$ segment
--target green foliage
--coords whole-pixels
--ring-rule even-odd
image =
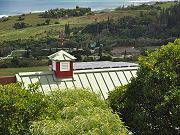
[[[112,59],[112,57],[110,56],[101,56],[99,60],[100,61],[111,61]]]
[[[109,102],[112,107],[114,111],[120,113],[127,126],[129,126],[132,131],[136,134],[144,134],[148,135],[155,134],[167,134],[174,135],[180,133],[180,126],[179,128],[180,122],[179,118],[180,110],[180,77],[180,38],[173,43],[169,43],[169,44],[158,49],[154,52],[148,54],[148,56],[140,58],[139,63],[140,66],[137,74],[137,78],[132,79],[131,83],[126,87],[118,89],[111,93],[109,98]]]
[[[21,16],[19,16],[17,21],[21,21],[25,19]]]
[[[8,60],[1,60],[0,63],[0,68],[7,68],[22,67],[28,67],[43,66],[47,66],[48,64],[48,60],[39,60],[27,58],[22,58],[24,59],[15,57],[11,60],[7,59]]]
[[[68,37],[69,37],[70,33],[70,27],[69,23],[64,25],[66,26],[64,27],[65,31],[65,36]]]
[[[84,57],[83,61],[86,62],[88,62],[95,61],[94,57],[89,57],[91,56],[87,57]]]
[[[63,46],[66,48],[73,49],[73,48],[77,48],[78,47],[78,43],[74,41],[66,41]]]
[[[13,27],[16,29],[21,29],[29,27],[30,27],[32,26],[28,24],[23,22],[19,22],[15,23]]]
[[[86,14],[91,12],[91,8],[82,8],[78,7],[77,9],[77,7],[74,9],[57,9],[59,8],[55,9],[52,9],[48,11],[44,11],[46,12],[40,14],[41,17],[46,18],[56,18],[67,17],[78,16],[82,16]]]
[[[127,135],[128,131],[122,122],[119,118],[117,114],[113,114],[103,99],[100,98],[100,96],[86,90],[80,89],[71,90],[53,91],[50,95],[45,95],[36,91],[39,87],[38,83],[29,85],[27,90],[23,89],[21,85],[19,84],[0,85],[0,135],[21,135],[25,134],[44,135],[51,135],[60,134],[64,135],[71,134],[98,134],[107,135],[111,134],[116,135],[118,134]]]
[[[109,96],[107,100],[109,105],[110,105],[112,109],[116,111],[120,116],[122,112],[121,112],[126,106],[127,86],[119,86],[121,87],[116,87],[114,90],[109,93]]]
[[[166,25],[171,28],[179,24],[180,18],[179,20],[180,16],[180,13],[179,15],[180,9],[180,2],[171,7],[166,9],[161,10],[161,12],[159,18],[160,23]]]
[[[46,19],[45,22],[48,26],[49,25],[51,20],[50,19]]]
[[[20,85],[18,84],[9,84],[11,85],[6,85],[4,86],[0,85],[0,134],[3,135],[10,135],[25,134],[29,134],[29,127],[31,124],[31,122],[36,120],[40,115],[43,111],[46,106],[45,102],[43,100],[44,96],[40,93],[36,93],[32,94],[30,91],[22,89]]]
[[[115,135],[120,134],[124,135],[128,133],[125,127],[119,118],[117,114],[113,114],[111,113],[111,109],[109,109],[104,101],[98,96],[86,90],[79,89],[79,90],[56,91],[50,95],[48,101],[49,107],[46,114],[42,120],[34,122],[32,126],[31,127],[31,133],[34,135],[50,135],[48,134],[54,135],[59,134],[63,135],[74,134],[84,134],[88,135],[93,134],[98,134],[107,135],[111,134]]]
[[[18,66],[20,62],[18,58],[16,57],[15,57],[11,60],[11,64],[16,67]]]

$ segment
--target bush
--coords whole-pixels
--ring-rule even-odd
[[[6,85],[4,86],[0,85],[0,134],[3,135],[9,135],[26,134],[30,133],[29,130],[29,126],[31,125],[31,121],[33,121],[37,120],[37,119],[43,111],[46,106],[45,101],[44,103],[43,98],[44,96],[40,93],[36,93],[32,94],[30,91],[20,88],[22,87],[18,84],[12,84],[10,85]]]
[[[73,90],[69,90],[55,91],[48,95],[45,95],[37,91],[38,87],[38,84],[31,84],[27,90],[23,89],[20,84],[12,84],[8,85],[0,86],[0,134],[5,135],[22,135],[26,134],[39,135],[52,135],[59,134],[63,135],[70,134],[101,134],[105,135],[114,134],[127,134],[128,131],[122,122],[119,118],[117,114],[113,114],[103,99],[99,96],[86,90],[79,89]]]
[[[34,135],[40,134],[43,135],[49,135],[49,134],[53,135],[62,134],[60,135],[75,134],[101,134],[105,135],[114,134],[114,135],[119,134],[127,134],[127,130],[119,118],[118,115],[114,114],[111,113],[111,109],[109,109],[104,101],[98,96],[86,90],[80,90],[82,89],[78,90],[69,90],[61,92],[61,91],[54,92],[49,98],[48,103],[50,107],[47,111],[49,113],[49,117],[45,116],[43,120],[34,122],[32,126],[31,127],[31,133]]]
[[[33,27],[32,26],[26,23],[22,22],[19,22],[15,23],[13,27],[16,29],[21,29],[29,27]]]
[[[148,135],[157,134],[165,134],[174,135],[180,133],[180,122],[179,118],[180,110],[180,53],[180,40],[176,40],[174,43],[170,43],[167,45],[162,47],[154,52],[149,53],[147,57],[141,57],[139,61],[140,68],[137,73],[137,78],[132,79],[131,83],[126,87],[122,87],[110,93],[109,98],[109,103],[113,110],[120,113],[127,126],[129,126],[135,134],[144,134]]]
[[[16,66],[14,67],[18,67],[20,62],[20,60],[16,57],[14,57],[11,61],[11,65]]]
[[[61,24],[59,22],[55,22],[54,24]]]
[[[100,61],[111,61],[112,59],[112,57],[110,56],[101,56],[99,60]]]
[[[43,58],[39,57],[36,61],[36,59],[26,58],[21,59],[21,58],[14,57],[12,60],[8,60],[10,59],[0,61],[0,68],[7,68],[22,67],[31,67],[40,66],[44,66],[48,65],[48,61],[46,60],[39,60],[44,58],[42,57]]]

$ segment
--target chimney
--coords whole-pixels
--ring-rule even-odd
[[[73,62],[74,62],[76,58],[68,53],[62,50],[60,51],[55,53],[47,57],[52,61],[52,65],[50,65],[51,70],[50,68],[50,70],[55,72],[56,77],[59,78],[63,79],[66,78],[73,78]]]

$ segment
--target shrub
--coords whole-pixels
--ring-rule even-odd
[[[22,67],[31,67],[40,66],[44,66],[48,65],[48,61],[46,60],[39,60],[43,58],[42,56],[42,58],[40,57],[36,60],[37,59],[26,58],[22,58],[24,59],[15,57],[11,60],[9,59],[5,60],[1,60],[0,63],[0,68],[7,68]]]
[[[61,24],[59,22],[55,22],[54,24]]]
[[[14,57],[11,61],[11,65],[16,66],[14,67],[18,67],[20,62],[20,60],[16,57]]]
[[[70,90],[55,91],[47,95],[42,94],[37,91],[38,87],[38,83],[29,85],[27,90],[23,89],[20,84],[0,85],[0,134],[5,135],[21,135],[25,134],[44,135],[52,135],[59,134],[63,135],[70,134],[101,134],[105,135],[114,134],[127,134],[128,131],[122,122],[119,118],[117,114],[113,114],[103,99],[99,96],[87,90],[80,89]]]
[[[34,135],[40,134],[43,135],[50,135],[48,134],[54,135],[59,134],[63,135],[72,134],[101,134],[105,135],[114,134],[114,135],[119,134],[127,134],[127,130],[124,125],[119,118],[117,114],[115,114],[111,113],[111,109],[109,109],[104,101],[98,96],[86,90],[80,90],[75,90],[59,91],[55,92],[50,96],[48,101],[50,106],[47,111],[49,115],[49,116],[45,115],[43,120],[34,122],[31,127],[31,133]]]
[[[13,27],[16,29],[21,29],[29,27],[33,27],[32,26],[26,23],[22,22],[19,22],[15,23]]]
[[[112,59],[112,57],[110,56],[101,56],[99,60],[100,61],[111,61]]]
[[[29,126],[31,125],[31,121],[35,121],[40,115],[43,111],[43,110],[46,106],[45,102],[43,100],[44,95],[43,95],[40,93],[36,93],[32,94],[30,91],[20,88],[22,87],[18,84],[12,84],[10,85],[6,85],[4,86],[0,85],[0,134],[3,135],[9,135],[26,134],[30,133],[29,130]]]
[[[167,45],[162,47],[154,52],[148,54],[148,56],[140,58],[139,63],[140,67],[137,73],[137,78],[132,79],[131,83],[126,87],[117,89],[111,93],[110,92],[109,99],[109,103],[113,110],[120,113],[127,126],[129,126],[135,134],[144,134],[148,135],[155,134],[165,134],[174,135],[180,133],[180,122],[179,118],[180,110],[180,53],[180,40],[176,40],[174,43],[170,43]]]

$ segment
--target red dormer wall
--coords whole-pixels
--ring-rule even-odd
[[[70,64],[70,71],[60,71],[60,65],[61,67],[60,62],[56,62],[56,69],[55,74],[57,78],[73,78],[73,61],[71,61]]]

